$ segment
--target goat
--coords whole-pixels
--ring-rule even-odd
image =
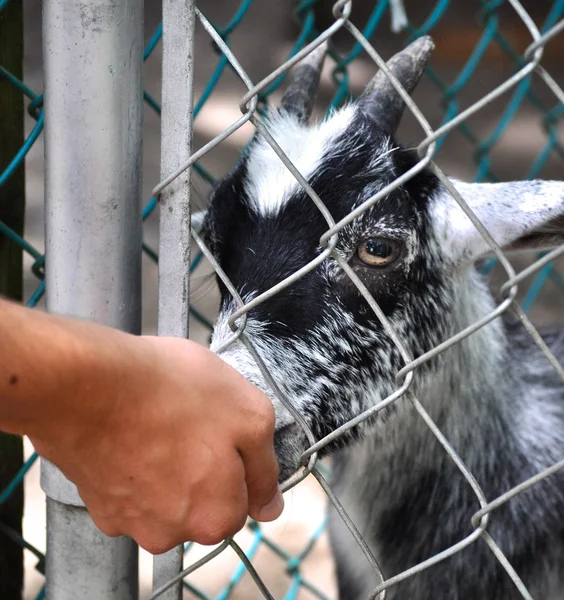
[[[564,384],[522,327],[505,318],[494,320],[416,370],[412,390],[480,484],[489,501],[564,457]],[[434,173],[426,167],[340,230],[336,249],[373,296],[412,357],[418,357],[495,309],[494,298],[474,265],[491,249]],[[369,305],[333,258],[327,258],[315,269],[250,311],[245,331],[276,382],[319,440],[396,390],[395,376],[405,363]],[[472,532],[471,517],[480,507],[475,493],[408,400],[401,398],[326,447],[332,458],[332,486],[389,578],[449,548]],[[350,103],[313,126],[309,124],[324,53],[315,51],[296,68],[279,110],[269,117],[269,131],[337,221],[416,164],[419,156],[397,145],[393,138],[404,109],[403,100],[383,72],[378,73],[357,102]],[[202,231],[212,253],[245,302],[251,300],[318,256],[327,223],[318,209],[263,138],[257,135],[237,165],[214,189]],[[559,471],[492,512],[488,530],[534,597],[549,600],[564,598],[564,475]],[[547,181],[471,184],[451,181],[501,247],[544,247],[564,242],[564,183]],[[388,597],[412,600],[505,600],[523,597],[486,544],[479,539],[460,552],[389,588]],[[238,340],[218,354],[270,397],[277,417],[275,444],[283,479],[295,472],[309,444],[300,426],[273,393],[246,346]],[[367,598],[378,580],[338,515],[332,511],[329,527],[341,600]],[[409,94],[414,90],[434,46],[430,38],[420,38],[386,64]],[[227,323],[236,306],[220,280],[222,301],[211,347],[218,352],[232,333]],[[564,331],[543,331],[544,339],[559,361],[564,357]]]

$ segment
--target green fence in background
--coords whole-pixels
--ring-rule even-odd
[[[520,174],[523,179],[537,177],[551,156],[557,154],[564,158],[564,148],[558,138],[558,121],[564,109],[561,103],[546,104],[532,88],[532,75],[524,79],[506,96],[497,121],[485,137],[480,137],[467,122],[461,122],[456,128],[474,148],[475,180],[496,181],[497,177],[491,156],[492,150],[523,106],[535,110],[545,133],[545,143],[526,171]],[[494,44],[516,71],[526,63],[521,54],[502,33],[500,12],[504,4],[503,0],[485,1],[474,0],[481,25],[481,35],[473,50],[451,81],[444,81],[433,69],[427,69],[427,76],[440,93],[445,123],[451,121],[463,108],[459,99],[461,93],[483,65],[485,56]],[[247,525],[253,535],[253,540],[245,552],[251,560],[261,546],[267,546],[279,560],[280,568],[287,573],[289,582],[285,599],[293,599],[302,586],[319,598],[325,598],[315,583],[302,577],[301,566],[310,554],[325,526],[318,528],[303,549],[298,554],[290,554],[266,535],[258,524],[252,521]],[[40,91],[31,90],[22,80],[0,63],[0,79],[12,86],[25,100],[27,113],[35,124],[19,149],[0,168],[0,192],[23,167],[27,153],[40,138],[44,123],[42,105],[43,97]],[[43,250],[32,246],[21,234],[0,219],[0,241],[14,244],[33,259],[31,270],[37,281],[36,289],[24,300],[29,307],[36,306],[45,292]],[[364,52],[357,42],[344,57],[331,52],[334,90],[331,106],[339,106],[351,97],[349,67]],[[431,34],[449,18],[449,11],[456,1],[439,0],[429,4],[428,14],[421,25],[409,23],[400,36],[405,45],[422,34]],[[293,8],[300,27],[291,56],[319,34],[316,17],[319,6],[317,0],[303,0]],[[564,280],[552,264],[548,264],[535,274],[522,302],[524,310],[530,309],[549,279],[564,293]],[[363,26],[363,33],[378,48],[377,32],[390,26],[390,6],[387,0],[374,1],[374,8]],[[209,52],[217,52],[217,64],[202,94],[196,101],[194,112],[195,118],[212,94],[218,83],[231,66],[218,47],[209,45]],[[228,46],[230,36],[245,19],[253,3],[260,0],[243,0],[236,8],[230,21],[222,27],[214,24]],[[23,483],[26,474],[38,457],[34,454],[19,470],[17,474],[0,493],[0,506],[7,502]],[[36,555],[38,559],[37,569],[43,573],[44,559],[42,553],[25,541],[19,533],[0,527],[0,536]],[[550,29],[564,16],[564,0],[556,0],[547,7],[544,23],[539,25],[541,33]],[[242,562],[216,598],[221,599],[229,597],[246,571]],[[194,166],[197,178],[211,186],[222,173],[211,173],[198,163]],[[270,94],[282,83],[282,76],[259,95],[260,111],[267,111]],[[144,57],[147,61],[160,41],[162,29],[159,25],[146,46]],[[148,198],[143,210],[143,221],[151,220],[157,204],[155,198]],[[210,597],[206,592],[185,581],[184,585],[195,597],[205,599]],[[146,91],[144,95],[147,109],[160,114],[159,104]],[[144,243],[143,250],[156,264],[158,260],[157,250]],[[192,306],[192,315],[210,329],[212,325]],[[10,4],[22,0],[0,0],[0,13],[7,10]],[[196,255],[191,266],[192,271],[198,269],[202,256]],[[23,202],[23,198],[7,198],[0,195],[2,202]],[[494,260],[483,265],[486,272],[493,268]],[[450,131],[437,141],[440,147]],[[192,544],[186,544],[185,551],[190,552]],[[0,550],[5,546],[2,540]]]

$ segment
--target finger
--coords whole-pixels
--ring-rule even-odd
[[[136,529],[131,536],[141,548],[154,555],[161,554],[170,550],[175,547],[180,545],[187,541],[184,536],[176,532],[168,534],[158,531],[154,528],[149,529]]]
[[[108,510],[108,503],[103,501],[97,493],[90,493],[81,487],[77,487],[78,494],[84,503],[89,514],[96,527],[107,536],[112,537],[118,537],[124,533],[120,526],[112,519],[112,515]]]
[[[231,504],[223,504],[217,503],[211,512],[209,517],[204,520],[200,519],[192,521],[186,529],[185,537],[185,541],[190,540],[202,545],[215,545],[221,543],[225,538],[234,536],[237,533],[245,526],[247,519],[247,507],[246,502],[235,505]]]
[[[272,521],[279,517],[284,507],[284,501],[278,483],[279,468],[274,451],[273,440],[274,426],[268,424],[254,437],[238,448],[245,466],[245,480],[247,488],[249,515],[257,521]]]
[[[117,523],[110,519],[106,519],[101,517],[95,512],[89,512],[90,516],[96,527],[105,535],[109,537],[118,537],[125,534],[125,532],[121,526]]]
[[[247,520],[248,508],[247,491],[244,466],[240,454],[232,448],[221,453],[225,459],[214,470],[213,480],[207,485],[201,485],[199,490],[198,497],[193,503],[193,507],[185,523],[185,535],[191,540],[203,545],[214,545],[235,534],[243,528]]]

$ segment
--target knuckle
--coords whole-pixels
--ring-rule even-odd
[[[167,544],[150,540],[146,541],[136,540],[139,546],[148,552],[153,555],[157,555],[162,554],[173,548],[177,544]]]
[[[274,434],[275,424],[275,415],[273,407],[270,403],[261,403],[257,409],[256,424],[256,429],[257,435],[261,438],[272,438]]]
[[[103,519],[91,514],[91,518],[98,529],[105,535],[109,537],[117,537],[125,534],[124,531],[110,520]]]
[[[151,554],[156,555],[166,552],[178,544],[181,540],[166,539],[163,537],[150,532],[142,532],[132,536],[139,546]]]
[[[232,512],[228,517],[216,518],[209,518],[206,523],[193,537],[194,541],[203,545],[216,545],[221,543],[225,538],[233,536],[242,529],[245,525],[247,518],[246,512],[244,513],[240,511],[236,513]]]
[[[196,536],[194,536],[194,541],[201,545],[208,546],[212,546],[220,544],[227,536],[218,531],[217,532],[204,530]]]

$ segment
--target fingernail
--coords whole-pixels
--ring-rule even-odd
[[[284,501],[282,493],[280,489],[278,489],[277,493],[271,501],[260,509],[257,520],[266,522],[274,520],[279,517],[282,512],[284,508]]]

